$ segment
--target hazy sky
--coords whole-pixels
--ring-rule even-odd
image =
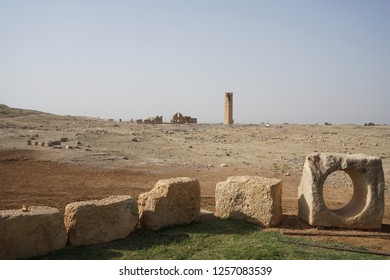
[[[14,1],[0,0],[0,103],[13,107],[33,109],[63,115],[83,115],[107,118],[121,118],[125,120],[161,115],[168,121],[177,112],[197,117],[199,122],[223,122],[224,96],[225,91],[234,92],[234,120],[239,123],[285,123],[390,123],[390,1],[365,0],[281,1],[218,0],[166,1],[96,1],[53,1]]]

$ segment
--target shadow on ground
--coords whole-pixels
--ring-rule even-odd
[[[333,247],[329,249],[319,249],[315,240],[291,237],[281,233],[290,230],[296,232],[307,233],[317,229],[301,221],[294,215],[285,215],[282,222],[276,230],[268,229],[263,230],[260,226],[243,221],[238,221],[230,219],[213,219],[194,224],[170,227],[155,231],[140,229],[125,239],[103,244],[89,246],[69,247],[35,259],[66,260],[96,260],[133,259],[137,260],[148,259],[246,259],[369,259],[384,258],[372,255],[365,255],[364,246],[358,248],[361,252],[340,252],[340,247],[354,248],[350,245],[338,243],[339,239],[332,243],[328,236],[320,244]],[[386,224],[381,232],[388,232],[390,226]],[[348,235],[351,233],[338,231],[338,235]],[[303,247],[301,243],[308,245]],[[324,232],[320,230],[318,233]]]
[[[155,247],[171,245],[172,244],[180,244],[191,238],[191,236],[198,235],[216,236],[219,235],[244,235],[261,230],[261,227],[246,222],[227,219],[215,219],[204,222],[166,228],[156,231],[152,231],[141,229],[124,239],[103,244],[87,246],[71,247],[56,251],[45,256],[37,257],[33,259],[71,259],[75,260],[82,259],[94,259],[98,260],[119,259],[123,257],[122,251],[131,251],[135,254],[148,250]]]

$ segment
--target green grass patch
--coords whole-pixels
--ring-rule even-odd
[[[64,249],[36,259],[53,259],[57,260],[68,259],[76,260],[80,259],[91,260],[114,260],[118,259],[135,260],[150,260],[154,259],[163,260],[252,260],[260,259],[275,260],[368,260],[390,259],[389,257],[360,253],[348,252],[294,244],[284,242],[299,242],[307,244],[353,249],[364,250],[364,248],[351,246],[353,245],[331,242],[314,242],[307,238],[287,237],[275,232],[263,231],[258,226],[241,221],[227,219],[167,228],[155,232],[143,230],[125,239],[105,244]]]

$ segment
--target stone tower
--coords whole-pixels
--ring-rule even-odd
[[[227,125],[232,125],[233,123],[233,93],[231,92],[226,92],[225,95],[225,107],[224,120],[224,124]]]

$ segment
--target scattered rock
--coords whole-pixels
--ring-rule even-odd
[[[61,145],[61,141],[59,140],[52,140],[48,141],[48,146],[50,147],[56,145]]]
[[[219,166],[223,168],[228,167],[228,164],[224,163],[223,163]]]
[[[60,142],[68,142],[68,138],[64,137],[62,138],[60,138]]]
[[[27,141],[27,145],[31,146],[32,144],[32,140],[30,139],[28,140]]]

